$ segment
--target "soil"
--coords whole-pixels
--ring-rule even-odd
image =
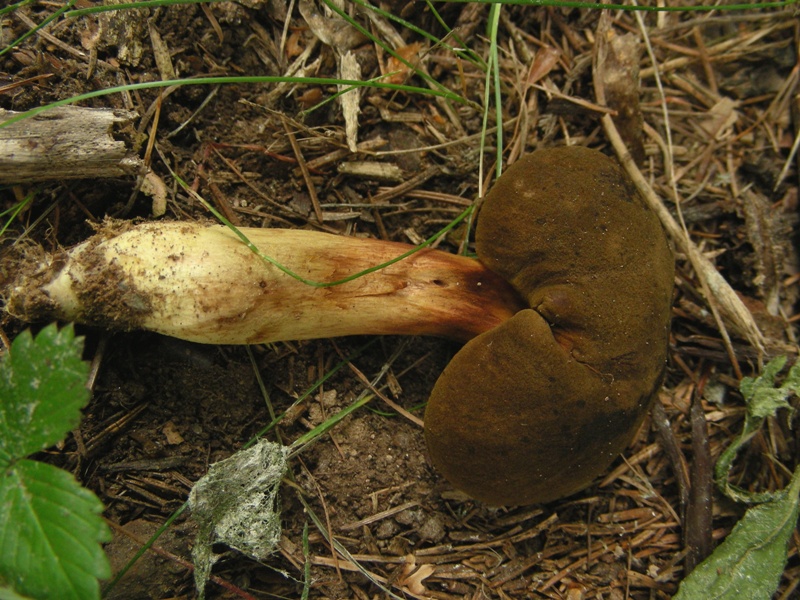
[[[452,488],[430,465],[420,425],[377,397],[293,457],[279,496],[282,531],[275,554],[257,561],[220,544],[208,598],[384,598],[390,590],[399,597],[456,599],[506,598],[670,598],[692,563],[703,559],[700,540],[712,546],[725,537],[744,510],[710,488],[712,461],[741,428],[743,415],[738,379],[759,372],[759,354],[745,335],[728,320],[729,346],[703,297],[703,281],[680,250],[669,365],[656,412],[646,420],[630,447],[593,486],[568,498],[542,506],[489,507]],[[84,100],[80,105],[134,110],[141,117],[116,133],[166,187],[166,214],[153,217],[154,201],[136,176],[39,182],[0,189],[3,211],[32,193],[34,198],[1,238],[6,248],[21,236],[51,251],[83,241],[108,217],[128,219],[208,220],[205,208],[176,183],[175,173],[238,226],[304,228],[418,244],[435,233],[473,202],[494,168],[491,145],[479,172],[482,113],[478,104],[449,105],[424,94],[366,88],[361,93],[356,140],[349,139],[340,101],[303,112],[336,92],[335,84],[258,82],[138,90]],[[365,381],[412,415],[421,419],[428,394],[459,343],[422,337],[339,338],[243,347],[199,345],[146,332],[115,332],[79,326],[93,370],[92,398],[79,429],[40,458],[69,470],[102,500],[115,537],[105,548],[116,573],[187,499],[194,482],[259,434],[287,446],[370,390]],[[641,58],[641,107],[629,107],[648,127],[624,128],[627,143],[644,151],[640,167],[672,213],[677,214],[662,150],[669,143],[676,160],[676,183],[688,232],[749,307],[766,337],[766,358],[783,353],[796,358],[798,165],[789,154],[800,126],[798,91],[798,24],[790,8],[737,12],[644,15],[645,27],[662,71],[671,116],[669,141],[649,56]],[[225,75],[281,76],[300,56],[305,77],[338,77],[340,59],[350,48],[364,80],[395,70],[394,81],[429,85],[363,34],[305,1],[250,0],[237,3],[192,4],[58,19],[0,57],[0,108],[22,111],[64,98],[128,83]],[[591,73],[599,10],[504,6],[498,36],[506,126],[503,159],[567,141],[615,153],[604,134]],[[437,83],[482,103],[484,77],[473,61],[441,44],[431,46],[420,30],[453,40],[488,61],[487,5],[437,3],[438,19],[426,2],[386,1],[380,4],[405,22],[369,17],[353,2],[344,7],[373,36],[421,64]],[[190,558],[197,527],[184,511],[107,596],[150,599],[196,597]],[[798,462],[798,438],[784,418],[773,420],[736,465],[739,484],[752,489],[780,489],[789,477],[771,462],[776,458],[791,472]],[[0,38],[7,45],[52,13],[55,3],[33,3],[1,17]],[[800,584],[799,535],[795,531],[778,597],[794,597]],[[400,180],[354,174],[340,165],[367,160],[401,172]],[[632,13],[614,13],[615,33],[640,32]],[[467,229],[458,226],[438,246],[458,253]],[[706,431],[692,432],[689,415],[693,401],[704,411]],[[29,325],[6,315],[1,326],[7,340]],[[20,254],[4,253],[0,273],[13,274]],[[713,512],[693,520],[704,497]],[[291,408],[286,419],[263,434],[268,423]],[[690,498],[685,480],[689,468],[696,495]],[[348,151],[348,141],[365,145],[358,154]],[[713,458],[703,460],[703,441]],[[331,537],[349,552],[333,549]]]

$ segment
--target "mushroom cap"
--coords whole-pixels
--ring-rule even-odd
[[[658,218],[649,210],[617,162],[596,151],[581,147],[561,147],[528,154],[506,170],[486,196],[476,230],[477,255],[485,265],[511,283],[530,305],[499,326],[471,340],[456,355],[435,384],[425,415],[426,440],[433,463],[457,488],[480,500],[497,505],[547,502],[573,493],[589,485],[632,440],[660,386],[666,364],[675,261]]]

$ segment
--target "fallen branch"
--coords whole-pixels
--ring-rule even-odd
[[[0,109],[0,184],[24,183],[51,180],[122,177],[136,174],[142,166],[141,159],[128,149],[125,143],[114,139],[112,132],[115,126],[128,123],[137,115],[125,110],[99,109],[65,106],[55,108],[4,127],[1,124],[20,113]]]

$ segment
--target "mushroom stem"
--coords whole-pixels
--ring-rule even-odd
[[[426,248],[388,266],[339,285],[317,288],[294,278],[257,256],[226,227],[186,223],[154,222],[131,227],[109,226],[75,248],[45,257],[37,256],[25,261],[6,291],[8,312],[26,322],[55,318],[121,330],[146,329],[191,341],[218,344],[261,343],[352,335],[400,334],[429,335],[465,341],[504,322],[525,305],[513,287],[476,260]],[[248,229],[242,230],[259,251],[308,281],[335,282],[395,258],[413,248],[404,244],[298,230]]]

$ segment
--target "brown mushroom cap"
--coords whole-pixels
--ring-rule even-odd
[[[658,218],[648,209],[620,167],[604,154],[578,146],[536,151],[510,166],[485,198],[475,235],[479,260],[511,283],[530,305],[499,326],[469,341],[447,366],[434,388],[425,415],[426,439],[434,465],[459,489],[490,504],[524,504],[545,502],[571,494],[589,485],[629,444],[657,392],[665,369],[675,262]]]

